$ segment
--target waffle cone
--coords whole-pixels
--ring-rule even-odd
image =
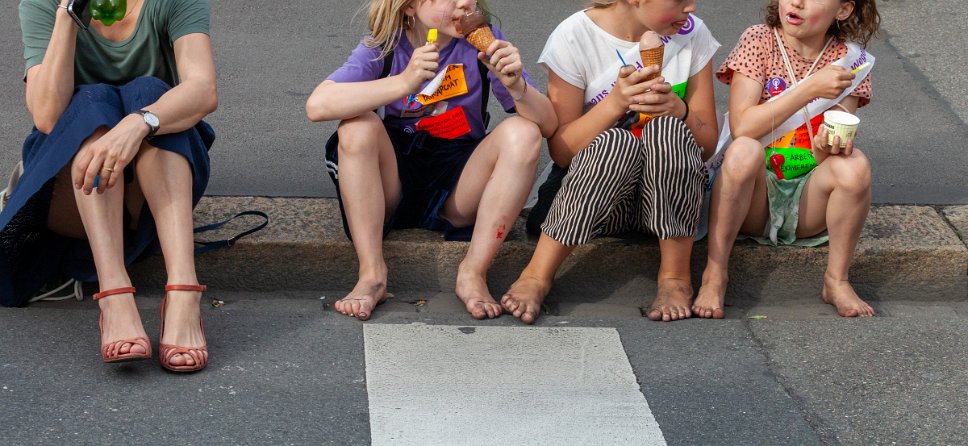
[[[664,51],[664,45],[659,47],[644,50],[640,50],[643,66],[647,67],[655,65],[659,65],[661,67],[663,63]],[[660,72],[650,76],[645,80],[651,80],[659,76]]]
[[[496,40],[489,26],[482,26],[470,32],[466,35],[466,40],[478,50],[485,53],[493,41]]]

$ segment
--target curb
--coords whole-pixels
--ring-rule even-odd
[[[204,197],[195,211],[196,225],[208,224],[244,210],[262,210],[272,218],[267,228],[238,242],[233,246],[203,254],[196,259],[199,279],[214,289],[248,291],[299,290],[351,290],[356,281],[356,257],[351,243],[345,238],[335,198]],[[955,231],[968,234],[968,205],[935,209],[929,206],[874,205],[859,242],[851,272],[851,280],[859,294],[874,301],[964,301],[968,295],[968,248]],[[559,301],[590,301],[620,305],[654,295],[659,253],[657,239],[642,235],[606,237],[577,248],[561,268],[551,295]],[[829,248],[767,247],[746,240],[737,243],[731,258],[729,298],[771,304],[818,297]],[[443,241],[441,234],[420,230],[402,230],[391,233],[384,242],[384,254],[390,270],[390,291],[397,293],[432,293],[453,291],[457,267],[469,243]],[[525,235],[523,218],[518,220],[498,255],[488,276],[492,293],[501,293],[515,280],[532,255],[536,239]],[[162,257],[152,256],[131,268],[132,279],[143,286],[162,287],[165,281]],[[705,262],[706,242],[697,242],[693,255],[693,278],[696,289]],[[207,237],[213,239],[229,237],[252,224],[248,221],[238,221]]]

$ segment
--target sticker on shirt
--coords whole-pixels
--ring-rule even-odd
[[[778,139],[766,148],[766,167],[774,172],[778,179],[791,179],[804,175],[816,167],[817,163],[810,151],[812,144],[805,124],[804,125]],[[818,115],[811,120],[810,124],[815,134],[819,131],[819,127],[823,121],[823,115]]]
[[[463,64],[450,64],[435,77],[417,96],[417,100],[420,104],[427,105],[458,96],[466,94],[468,90],[464,72]]]
[[[784,79],[780,78],[772,78],[767,81],[766,86],[767,91],[771,97],[776,96],[780,94],[786,90],[787,85]]]
[[[438,138],[449,139],[455,139],[470,133],[471,129],[469,123],[462,107],[459,106],[440,115],[424,118],[417,123],[417,130],[427,131],[431,135]]]
[[[400,118],[418,118],[428,116],[436,116],[442,114],[448,110],[449,102],[443,101],[428,105],[424,105],[416,101],[408,108],[401,110]]]

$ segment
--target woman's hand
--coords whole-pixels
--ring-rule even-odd
[[[523,89],[523,86],[518,86],[519,81],[522,80],[521,74],[523,66],[518,48],[514,47],[510,42],[503,40],[495,40],[488,48],[489,57],[483,52],[478,52],[478,59],[483,62],[488,69],[494,73],[502,84],[510,91],[516,87]]]
[[[807,83],[812,92],[811,97],[816,97],[828,99],[835,99],[839,97],[846,88],[850,87],[851,83],[855,76],[841,66],[829,65],[823,68],[806,80]]]
[[[417,93],[422,87],[424,83],[431,80],[437,75],[437,71],[439,67],[439,49],[436,43],[428,44],[415,49],[407,66],[400,74],[401,78],[405,83],[407,92],[412,93]]]
[[[828,139],[829,131],[825,126],[821,125],[818,130],[813,139],[811,152],[819,165],[826,157],[833,155],[849,156],[852,152],[854,148],[854,144],[852,139],[847,141],[845,146],[841,148],[841,141],[839,135],[833,138],[833,144],[828,144]]]
[[[85,194],[89,194],[94,190],[95,177],[100,176],[96,189],[99,194],[112,187],[124,176],[123,171],[131,162],[140,149],[149,130],[142,117],[136,114],[131,114],[122,119],[116,126],[79,153],[73,165],[73,178],[75,178],[75,188],[82,189]]]

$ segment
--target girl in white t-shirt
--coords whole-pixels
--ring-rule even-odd
[[[575,247],[597,236],[633,231],[657,234],[661,253],[657,294],[648,313],[650,319],[668,321],[689,318],[691,301],[690,256],[707,177],[704,162],[715,150],[718,130],[714,100],[711,59],[719,46],[701,20],[691,14],[696,8],[696,0],[600,0],[563,21],[550,36],[538,61],[549,70],[548,93],[558,117],[559,127],[548,143],[555,167],[539,193],[539,200],[528,219],[532,232],[540,227],[541,235],[532,260],[502,299],[503,308],[526,323],[534,322],[559,266]],[[646,82],[647,76],[660,72],[660,66],[642,66],[638,43],[644,33],[651,30],[661,35],[666,48],[660,77]],[[637,133],[621,125],[630,116],[637,119],[637,112],[656,116]]]

